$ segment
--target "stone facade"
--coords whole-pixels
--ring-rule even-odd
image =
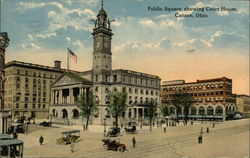
[[[34,116],[40,119],[45,119],[49,117],[49,112],[50,90],[50,86],[53,81],[65,70],[60,68],[60,61],[55,61],[55,66],[57,67],[52,67],[35,64],[28,63],[16,61],[12,61],[7,63],[5,68],[6,76],[6,80],[5,87],[6,85],[5,98],[5,105],[6,109],[12,110],[12,119],[16,116],[21,116],[30,117]]]
[[[197,80],[197,82],[193,82],[187,83],[183,82],[183,80],[176,82],[165,82],[161,87],[162,104],[169,104],[169,110],[171,115],[176,115],[175,107],[171,103],[172,95],[178,93],[188,93],[194,99],[194,103],[190,109],[189,113],[189,117],[196,119],[202,118],[213,119],[225,119],[227,115],[235,113],[236,109],[236,96],[232,92],[232,80],[225,77],[220,78],[211,79],[203,80]],[[180,113],[180,117],[183,117],[183,107]]]
[[[236,106],[237,112],[241,113],[244,118],[249,118],[250,116],[250,96],[246,95],[237,95],[236,102]]]
[[[135,122],[141,122],[144,118],[145,108],[146,103],[151,101],[155,101],[160,105],[160,78],[157,76],[144,73],[127,70],[120,69],[112,70],[112,62],[111,43],[112,31],[110,27],[111,20],[109,20],[105,10],[101,9],[99,12],[95,21],[95,26],[92,33],[93,37],[93,65],[92,70],[86,71],[81,73],[74,77],[71,76],[69,80],[82,79],[88,80],[92,82],[91,88],[94,93],[96,97],[96,103],[98,106],[98,108],[93,116],[92,115],[91,122],[93,124],[103,124],[105,119],[105,123],[109,124],[113,124],[113,119],[109,112],[109,103],[107,97],[110,92],[117,91],[125,91],[128,95],[128,99],[126,111],[124,112],[120,123]],[[78,119],[75,119],[73,109],[76,113],[79,112],[74,101],[77,95],[72,95],[75,88],[83,89],[84,83],[77,85],[77,83],[69,83],[63,81],[57,80],[52,86],[52,95],[59,95],[58,99],[63,98],[63,92],[55,92],[62,88],[65,91],[69,91],[68,102],[73,106],[66,106],[62,109],[63,104],[59,100],[59,104],[55,104],[55,102],[52,102],[50,108],[50,112],[53,116],[54,120],[64,122],[68,121],[76,124],[80,122]],[[67,113],[65,111],[70,114],[67,118],[63,117],[63,113]],[[65,82],[65,85],[57,86],[58,82]],[[59,115],[54,115],[55,110]]]

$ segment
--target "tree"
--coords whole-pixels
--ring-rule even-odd
[[[167,104],[163,104],[161,107],[161,111],[163,115],[164,116],[168,116],[170,112],[169,111],[169,105]]]
[[[127,97],[127,93],[123,92],[113,92],[108,95],[108,99],[110,104],[110,111],[113,117],[114,115],[115,119],[115,126],[118,127],[118,119],[122,114],[125,111],[126,107]]]
[[[175,106],[176,112],[176,118],[177,120],[175,121],[179,122],[178,114],[180,110],[181,112],[181,108],[183,97],[182,93],[177,93],[173,94],[173,95],[171,99],[173,100],[171,101],[174,106]]]
[[[148,114],[147,112],[148,119],[149,117],[150,131],[152,131],[152,124],[153,120],[157,115],[156,110],[157,112],[157,103],[154,101],[149,102],[147,105],[146,103]]]
[[[187,121],[189,113],[189,110],[192,105],[194,102],[193,98],[187,93],[183,93],[182,96],[183,94],[183,98],[182,105],[184,109],[185,121]]]
[[[95,97],[92,91],[89,91],[89,94],[85,94],[85,92],[82,93],[79,98],[78,105],[77,105],[80,110],[81,110],[80,114],[84,120],[85,117],[86,119],[86,130],[88,129],[89,119],[92,114],[96,104],[95,103]]]
[[[178,118],[178,114],[180,110],[181,112],[181,107],[183,107],[184,115],[185,115],[185,119],[186,121],[189,113],[189,110],[194,101],[193,102],[193,98],[187,93],[175,93],[177,94],[173,94],[172,101],[172,103],[175,107],[176,108],[177,122],[179,121]]]

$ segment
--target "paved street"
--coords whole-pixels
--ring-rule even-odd
[[[24,157],[83,157],[90,158],[88,157],[105,158],[111,157],[134,158],[209,158],[245,158],[249,157],[249,120],[236,120],[238,121],[223,122],[216,124],[214,129],[212,127],[212,123],[197,124],[185,126],[181,125],[177,127],[168,127],[166,133],[163,132],[163,128],[153,128],[153,132],[150,132],[149,129],[140,130],[136,136],[135,135],[137,144],[136,148],[132,148],[132,135],[123,133],[123,135],[119,137],[121,143],[123,143],[127,145],[128,150],[122,153],[115,151],[105,151],[102,146],[103,133],[85,132],[81,131],[81,137],[79,141],[75,146],[75,152],[71,154],[70,145],[56,145],[56,139],[60,137],[62,131],[66,131],[69,129],[50,127],[52,128],[43,127],[28,134],[20,134],[19,138],[24,141]],[[198,144],[197,138],[201,130],[203,126],[203,144]],[[38,140],[41,134],[45,139],[44,145],[40,146]],[[211,132],[206,133],[207,126]]]

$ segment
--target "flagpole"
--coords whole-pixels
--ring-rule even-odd
[[[69,70],[69,49],[68,47],[67,56],[67,73]]]

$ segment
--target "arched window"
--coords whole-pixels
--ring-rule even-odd
[[[212,107],[210,105],[207,109],[207,115],[211,115],[210,116],[214,114],[214,111]]]
[[[215,110],[215,115],[217,115],[222,116],[223,114],[223,108],[221,106],[217,106]]]
[[[200,108],[199,106],[199,115],[205,115],[205,109],[202,105]]]
[[[67,117],[68,119],[68,113],[66,109],[63,109],[62,112],[62,118],[66,119]]]
[[[74,119],[78,119],[80,115],[78,110],[76,109],[74,109],[72,110],[73,116],[72,118]]]
[[[191,108],[191,115],[196,115],[197,113],[197,108],[193,106]]]

